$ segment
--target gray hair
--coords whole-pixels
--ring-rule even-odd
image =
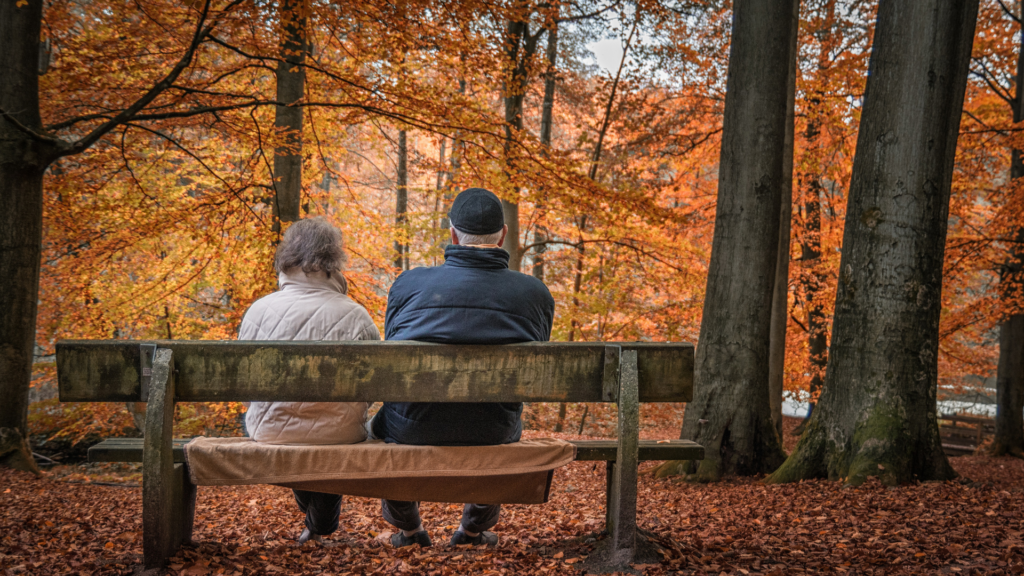
[[[482,235],[476,235],[463,232],[454,227],[450,228],[454,231],[461,245],[497,244],[501,238],[502,230],[499,231],[492,234]]]
[[[340,273],[346,262],[341,231],[322,217],[301,219],[291,225],[286,231],[277,249],[275,261],[275,267],[278,272],[283,272],[287,269],[297,267],[307,273],[322,271],[330,277],[332,273],[338,274],[339,278],[343,278]]]

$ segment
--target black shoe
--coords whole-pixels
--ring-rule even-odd
[[[297,541],[299,545],[304,545],[307,541],[312,540],[320,544],[323,544],[323,540],[322,536],[317,534],[313,534],[308,528],[305,528],[299,537]]]
[[[470,537],[465,533],[461,531],[456,531],[449,542],[449,546],[470,545],[479,545],[484,544],[490,547],[495,547],[498,542],[498,535],[489,531],[485,531],[474,537]]]
[[[428,547],[432,546],[430,538],[426,530],[417,531],[412,537],[405,536],[403,532],[399,531],[391,536],[391,543],[394,548],[399,548],[418,544],[422,547]]]

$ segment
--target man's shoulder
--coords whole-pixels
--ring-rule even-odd
[[[533,295],[538,296],[545,296],[550,299],[551,297],[550,291],[547,286],[543,282],[531,275],[511,270],[506,270],[507,274],[503,275],[502,282],[508,284],[508,286],[520,292],[528,292]]]
[[[420,287],[424,285],[423,283],[429,281],[440,274],[442,267],[438,266],[436,267],[419,267],[404,271],[398,276],[392,284],[391,290],[393,291],[397,289],[402,290],[411,289],[414,287]]]

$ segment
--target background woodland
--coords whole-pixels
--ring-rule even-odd
[[[272,254],[283,230],[296,217],[323,216],[339,226],[347,239],[349,293],[382,325],[388,287],[403,269],[442,263],[450,199],[466,186],[486,187],[502,197],[516,232],[509,247],[514,267],[543,279],[557,300],[553,340],[698,341],[714,227],[732,11],[730,2],[397,2],[325,3],[306,0],[213,2],[156,0],[144,3],[56,0],[43,5],[38,100],[46,134],[78,145],[50,163],[43,178],[43,232],[33,385],[41,398],[54,382],[50,357],[58,338],[232,339],[248,305],[277,287]],[[787,392],[814,399],[821,390],[837,283],[844,221],[877,7],[862,0],[806,0],[801,6],[797,45],[791,221],[783,386]],[[1020,7],[998,0],[981,1],[956,156],[945,256],[938,363],[940,389],[960,389],[994,373],[999,351],[997,327],[1005,315],[1020,311],[1022,297],[997,288],[1024,210],[1022,185],[1011,177],[1011,149],[1022,148],[1014,103],[1020,51]],[[30,418],[34,431],[61,429],[68,435],[117,431],[130,423],[123,406],[71,406],[50,400],[34,403]],[[597,68],[586,45],[605,38],[619,39],[625,51],[617,70]],[[237,406],[193,407],[196,432],[232,425]]]

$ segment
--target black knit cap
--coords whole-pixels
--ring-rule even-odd
[[[448,214],[451,226],[464,233],[475,235],[484,235],[491,234],[501,231],[504,225],[503,211],[500,199],[494,193],[482,188],[469,188],[460,193],[455,199]]]

